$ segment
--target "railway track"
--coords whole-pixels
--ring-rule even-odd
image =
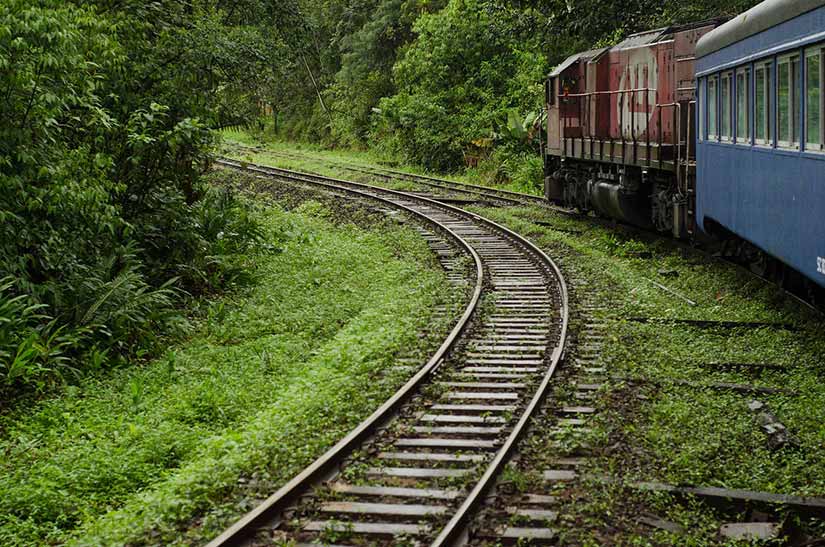
[[[347,162],[322,160],[313,157],[313,161],[320,161],[350,172],[379,178],[389,182],[396,181],[410,182],[439,192],[449,192],[452,197],[457,198],[462,195],[468,196],[472,199],[485,200],[518,206],[528,205],[536,205],[544,207],[551,207],[565,213],[570,211],[552,206],[541,196],[478,185],[453,181],[446,179],[414,174],[386,168],[380,168]],[[307,160],[307,156],[282,152],[269,152],[275,156],[293,160]]]
[[[461,209],[411,194],[313,175],[223,160],[219,164],[292,184],[305,185],[379,203],[384,208],[401,211],[435,227],[471,257],[476,269],[473,298],[448,338],[405,386],[346,437],[276,493],[210,543],[210,547],[231,545],[304,544],[367,544],[454,545],[467,537],[470,523],[494,485],[547,393],[567,342],[568,300],[566,283],[555,263],[531,243],[505,228]],[[545,526],[537,522],[535,530],[523,529],[526,539]]]
[[[561,252],[557,259],[563,260],[571,299],[571,338],[564,365],[555,381],[566,388],[555,392],[554,397],[546,402],[527,436],[523,440],[518,454],[510,462],[511,480],[499,484],[495,496],[475,519],[467,544],[472,547],[498,547],[506,545],[532,545],[559,544],[559,538],[570,532],[571,523],[577,522],[577,508],[583,501],[580,493],[588,488],[581,482],[592,472],[600,450],[590,445],[593,422],[602,409],[601,388],[610,381],[607,372],[600,358],[601,348],[608,331],[608,319],[611,303],[594,289],[592,277],[581,275],[567,253]],[[576,544],[568,536],[563,543],[570,545]]]
[[[579,217],[604,227],[615,227],[614,221],[586,214],[549,203],[545,198],[529,194],[452,181],[439,178],[413,174],[385,168],[368,167],[348,162],[325,160],[312,156],[311,159],[352,172],[379,178],[388,182],[407,181],[440,192],[453,192],[458,194],[447,196],[457,200],[460,195],[469,196],[468,200],[491,201],[513,206],[540,206],[566,216]],[[745,274],[768,283],[778,288],[781,292],[818,315],[825,315],[825,306],[803,288],[787,287],[776,279],[761,274],[740,261],[720,254],[718,249],[667,238],[678,246],[700,252],[710,260],[719,260],[733,265]],[[661,233],[627,224],[621,224],[626,230],[645,238],[663,238]],[[310,156],[280,152],[269,153],[286,159],[299,160],[310,159]]]

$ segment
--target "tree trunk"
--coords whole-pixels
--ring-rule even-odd
[[[316,80],[313,73],[306,60],[305,56],[302,55],[301,57],[304,64],[307,70],[317,95],[322,108],[329,118],[331,126],[333,121],[331,113],[327,107],[321,93]]]

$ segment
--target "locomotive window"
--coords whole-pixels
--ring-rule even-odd
[[[770,103],[771,78],[770,71],[770,63],[765,63],[755,67],[755,114],[756,128],[755,135],[757,144],[771,144],[772,139],[771,130]]]
[[[731,93],[732,73],[726,73],[721,76],[720,93],[720,132],[721,140],[730,140],[732,135],[731,128],[731,117],[732,109],[731,107],[732,97]]]
[[[777,70],[778,87],[777,92],[777,113],[778,139],[780,144],[784,146],[798,146],[800,134],[800,115],[799,56],[782,58],[778,63]]]
[[[822,133],[823,129],[822,118],[822,92],[823,74],[822,51],[817,49],[806,54],[806,148],[814,150],[821,150],[823,142]]]
[[[738,70],[736,77],[736,117],[737,121],[736,138],[737,142],[742,143],[749,143],[751,138],[750,107],[750,68]]]
[[[708,139],[718,139],[718,120],[717,111],[718,107],[717,96],[718,76],[708,77],[707,105],[708,119]]]

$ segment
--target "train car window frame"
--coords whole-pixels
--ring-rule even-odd
[[[800,57],[797,52],[779,57],[777,61],[776,92],[776,121],[778,146],[784,148],[798,149],[801,135],[801,91],[800,86],[801,80],[800,67],[801,69]],[[787,95],[783,97],[783,82],[787,78]],[[787,119],[782,119],[784,110]]]
[[[719,77],[715,75],[708,78],[708,97],[707,101],[708,109],[708,140],[719,140],[718,108],[718,87]]]
[[[751,71],[749,66],[737,69],[735,76],[735,103],[736,109],[734,117],[736,122],[736,127],[735,142],[742,144],[750,144],[752,133],[751,104]]]
[[[719,130],[720,140],[726,142],[731,142],[733,138],[733,72],[729,71],[721,74],[719,88],[720,103],[719,114]]]
[[[706,78],[702,77],[697,80],[697,89],[696,98],[697,102],[698,122],[697,141],[705,141],[706,117],[706,107],[707,103],[706,96]]]
[[[821,151],[825,149],[825,122],[823,115],[825,111],[825,79],[825,55],[824,48],[820,45],[805,52],[805,79],[803,87],[805,91],[805,118],[804,123],[805,149],[809,151]],[[812,100],[810,87],[812,75],[817,84],[816,97]],[[810,133],[812,118],[817,123],[815,134],[816,140],[812,140]],[[811,59],[816,59],[816,67],[813,75],[810,68]],[[816,106],[815,115],[811,118],[812,104]]]
[[[755,144],[760,145],[771,146],[773,143],[771,106],[772,90],[772,63],[768,61],[757,63],[754,67],[754,123],[755,127],[754,136],[754,140]],[[760,87],[760,73],[762,76],[762,84]],[[760,113],[760,101],[763,107]]]

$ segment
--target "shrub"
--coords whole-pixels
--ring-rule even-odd
[[[0,109],[0,305],[4,330],[0,344],[0,386],[30,385],[41,388],[64,374],[150,351],[166,328],[176,322],[175,309],[186,295],[219,290],[241,277],[240,264],[231,257],[261,235],[245,204],[222,191],[210,191],[200,178],[209,166],[214,127],[247,114],[248,97],[236,84],[238,74],[256,73],[245,59],[262,60],[252,52],[262,44],[249,26],[241,33],[235,27],[247,23],[205,6],[194,11],[188,2],[177,0],[162,3],[131,0],[117,3],[10,0],[0,5],[0,86],[5,90]]]
[[[461,166],[474,141],[492,138],[506,125],[510,109],[525,113],[541,110],[543,76],[547,68],[546,57],[530,51],[517,36],[497,23],[482,0],[452,0],[442,11],[420,16],[414,26],[417,37],[405,50],[392,71],[397,91],[395,95],[381,100],[374,122],[373,139],[377,141],[389,138],[394,148],[405,160],[439,170],[450,170]]]

